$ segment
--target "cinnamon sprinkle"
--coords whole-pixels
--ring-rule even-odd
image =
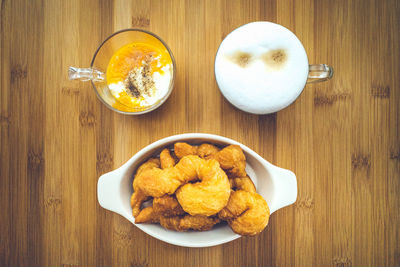
[[[153,55],[149,54],[151,55],[146,55],[144,59],[141,67],[137,68],[133,68],[128,74],[124,81],[124,85],[127,90],[127,93],[130,93],[133,97],[138,98],[145,95],[150,96],[154,95],[155,89],[155,83],[151,74],[152,69],[151,67],[151,63],[153,59]]]

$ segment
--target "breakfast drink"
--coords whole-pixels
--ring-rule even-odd
[[[280,25],[269,22],[254,22],[242,26],[230,33],[222,42],[218,50],[215,61],[215,74],[217,83],[222,93],[228,101],[238,108],[247,112],[257,114],[267,114],[283,109],[293,102],[301,93],[306,83],[309,71],[308,59],[304,47],[296,36],[287,29]]]
[[[125,45],[115,52],[108,65],[106,75],[107,84],[111,93],[116,100],[114,107],[121,110],[120,105],[140,111],[145,110],[160,101],[168,92],[173,74],[172,60],[166,48],[160,44],[154,43],[142,43],[138,42]]]

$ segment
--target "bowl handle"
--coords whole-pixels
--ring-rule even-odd
[[[119,170],[118,169],[105,174],[104,174],[99,178],[97,186],[97,191],[98,201],[101,207],[119,214],[122,215],[123,211],[121,207],[122,207],[121,194],[121,187],[120,182],[123,176],[119,174]]]
[[[275,211],[282,208],[292,204],[296,201],[297,197],[297,180],[295,175],[292,171],[274,166],[276,173],[273,175],[274,179],[273,178],[274,191],[276,192],[273,203],[272,207],[270,207],[270,212],[271,214]]]

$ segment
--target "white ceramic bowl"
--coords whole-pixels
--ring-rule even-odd
[[[130,203],[130,198],[133,191],[132,186],[133,174],[138,166],[151,156],[160,152],[164,148],[172,145],[176,142],[187,142],[191,144],[212,143],[210,144],[224,145],[235,144],[240,145],[244,152],[247,160],[246,171],[253,181],[259,194],[263,196],[269,206],[271,214],[277,210],[295,202],[297,197],[297,183],[296,178],[293,172],[274,166],[249,148],[231,139],[217,135],[197,133],[187,133],[168,137],[157,141],[147,146],[134,155],[131,159],[119,168],[103,175],[99,178],[97,187],[99,204],[104,208],[110,210],[119,214],[127,219],[137,227],[148,234],[158,239],[171,244],[188,247],[207,247],[222,244],[239,238],[240,236],[234,233],[227,224],[218,225],[209,231],[201,232],[192,231],[184,232],[178,232],[165,229],[156,224],[135,224]]]

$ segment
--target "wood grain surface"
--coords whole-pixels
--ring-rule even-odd
[[[1,0],[1,69],[0,122],[1,126],[0,183],[0,266],[325,266],[400,266],[400,258],[400,5],[400,1],[360,0],[308,0],[234,1],[224,0],[190,1],[70,0],[66,1],[24,0]],[[118,167],[144,146],[166,136],[187,132],[202,132],[223,135],[245,144],[276,165],[293,170],[298,177],[298,198],[296,204],[273,213],[266,231],[255,237],[244,237],[221,246],[193,249],[174,246],[152,238],[118,215],[102,209],[97,202],[96,188],[98,176]],[[304,44],[310,63],[327,63],[335,68],[334,80],[307,86],[294,104],[275,114],[260,116],[247,114],[234,108],[220,94],[213,75],[214,56],[220,43],[227,34],[240,25],[259,20],[276,22],[292,30]],[[88,66],[97,47],[107,36],[118,30],[131,27],[149,30],[163,38],[172,50],[176,59],[177,73],[174,91],[166,103],[151,113],[139,116],[126,116],[112,112],[97,99],[91,84],[67,80],[67,66]]]

